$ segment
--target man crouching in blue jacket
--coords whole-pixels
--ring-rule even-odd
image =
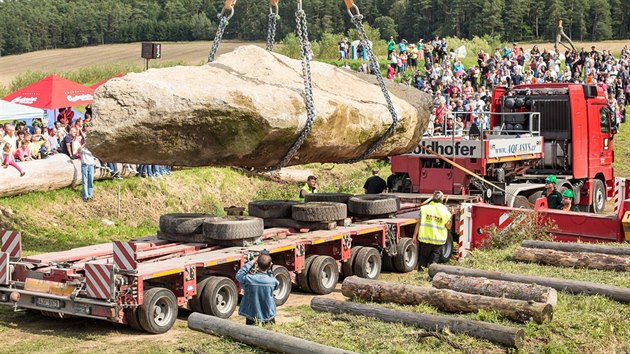
[[[271,323],[275,323],[276,309],[273,292],[278,288],[279,283],[271,270],[272,262],[271,255],[262,253],[256,259],[247,263],[237,272],[236,277],[244,291],[244,295],[239,308],[239,315],[246,317],[246,324],[251,325],[258,323],[266,324]],[[254,273],[250,274],[251,269],[256,262],[258,270]]]

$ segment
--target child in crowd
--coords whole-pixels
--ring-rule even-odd
[[[10,165],[16,169],[20,174],[21,177],[25,175],[25,173],[15,162],[15,160],[13,154],[11,154],[11,146],[8,144],[4,144],[3,148],[3,152],[2,163],[4,168],[6,168]]]

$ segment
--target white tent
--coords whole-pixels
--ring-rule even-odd
[[[41,109],[18,104],[13,103],[2,100],[0,100],[0,122],[12,121],[17,120],[23,120],[28,122],[36,118],[40,118],[46,121],[46,115],[45,111]]]

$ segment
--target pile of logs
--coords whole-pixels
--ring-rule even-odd
[[[514,251],[514,259],[519,261],[537,263],[554,266],[620,271],[623,272],[630,271],[630,247],[605,246],[575,243],[546,242],[542,241],[526,240]]]

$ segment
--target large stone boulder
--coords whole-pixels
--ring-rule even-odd
[[[215,165],[258,167],[276,167],[301,132],[307,118],[300,61],[253,46],[243,46],[221,56],[213,63],[201,66],[182,66],[150,70],[111,80],[96,90],[93,107],[94,125],[88,131],[88,145],[94,155],[106,161],[192,166]],[[391,123],[391,117],[374,77],[358,74],[320,62],[312,62],[313,93],[316,116],[312,131],[289,165],[317,162],[343,162],[359,156],[386,131]],[[396,130],[370,158],[378,158],[412,151],[419,141],[428,124],[431,105],[430,97],[413,88],[388,83],[399,120]]]

